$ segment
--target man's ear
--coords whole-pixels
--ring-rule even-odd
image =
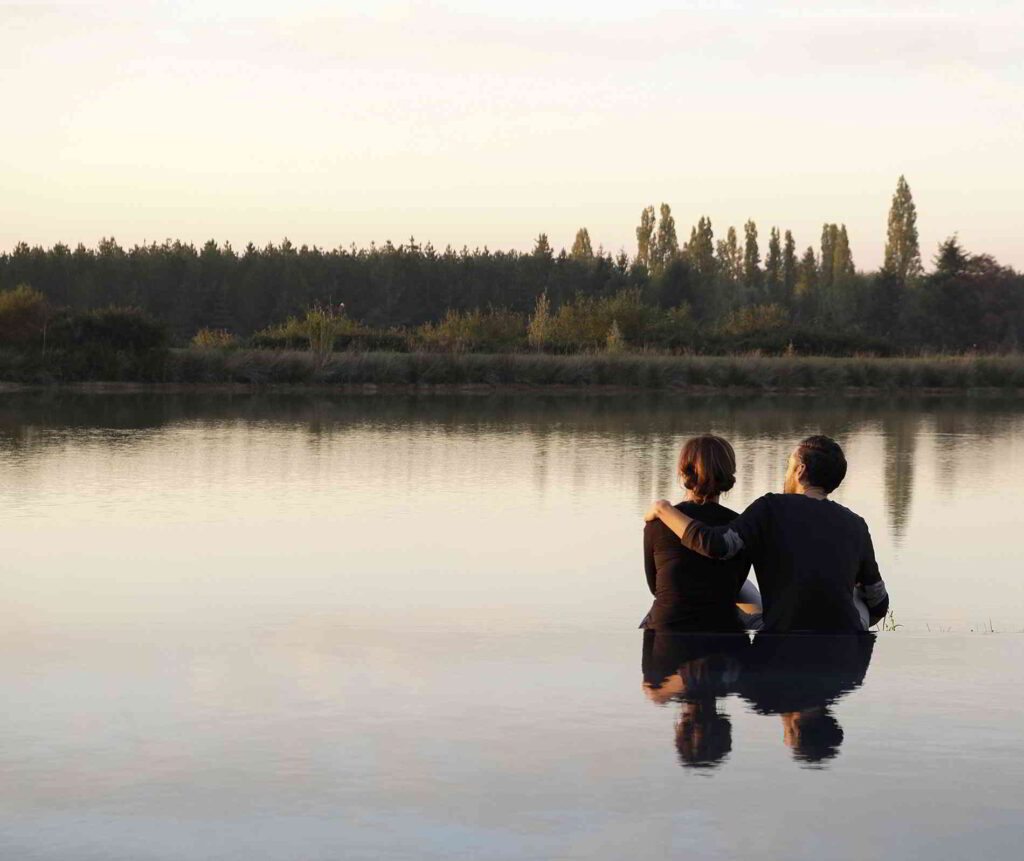
[[[806,464],[800,462],[797,466],[794,473],[794,476],[798,484],[802,485],[806,484],[805,480],[806,472]]]

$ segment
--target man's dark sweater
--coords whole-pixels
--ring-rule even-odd
[[[729,559],[741,552],[749,554],[753,562],[764,605],[764,630],[776,632],[803,631],[834,632],[864,631],[864,626],[852,598],[857,584],[864,586],[872,617],[883,613],[888,600],[878,569],[867,524],[862,518],[835,502],[800,494],[767,494],[754,501],[737,519],[724,526],[712,526],[693,520],[681,538],[684,546],[710,558]]]

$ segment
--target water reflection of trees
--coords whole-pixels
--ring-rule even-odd
[[[712,395],[701,396],[648,392],[615,395],[537,392],[385,394],[297,393],[88,393],[52,390],[0,395],[0,452],[39,450],[89,430],[91,439],[121,444],[184,425],[262,424],[305,431],[311,447],[354,429],[400,432],[428,430],[456,444],[493,435],[526,434],[533,448],[533,482],[543,490],[555,459],[583,484],[589,464],[578,444],[605,444],[616,452],[613,465],[634,488],[639,506],[656,496],[673,494],[674,461],[679,442],[686,436],[711,430],[733,439],[741,453],[739,488],[746,498],[778,485],[783,452],[798,439],[811,432],[824,432],[846,440],[881,429],[883,440],[885,505],[895,537],[905,534],[912,504],[918,438],[934,431],[941,475],[948,481],[961,448],[1020,427],[1022,413],[1014,400],[1005,398],[969,398]],[[576,449],[565,463],[567,445]]]

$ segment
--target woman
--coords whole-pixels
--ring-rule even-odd
[[[760,612],[760,597],[755,587],[745,581],[751,563],[743,553],[726,561],[713,561],[683,547],[678,537],[656,518],[645,525],[644,536],[645,569],[648,585],[656,600],[640,627],[662,630],[735,632],[757,623],[748,615]],[[734,449],[725,439],[712,435],[702,435],[686,441],[680,453],[677,471],[687,495],[676,507],[689,516],[711,525],[723,525],[738,517],[737,513],[719,504],[719,495],[734,487],[736,463]]]

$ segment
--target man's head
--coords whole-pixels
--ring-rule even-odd
[[[818,488],[829,494],[838,487],[846,475],[847,465],[845,457],[839,444],[830,438],[822,435],[815,435],[807,438],[797,445],[789,459],[784,486],[784,493],[803,493],[809,488]]]
[[[809,709],[803,712],[790,713],[782,715],[784,734],[784,743],[792,749],[794,757],[799,761],[810,763],[817,763],[836,757],[844,737],[843,730],[835,718],[826,707]]]

